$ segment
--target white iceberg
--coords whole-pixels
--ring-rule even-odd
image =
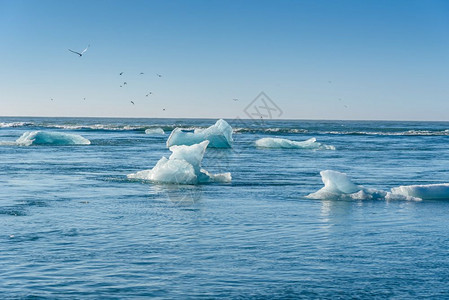
[[[189,146],[184,145],[178,146],[173,146],[169,148],[172,153],[168,159],[163,156],[151,170],[140,171],[136,173],[127,175],[128,178],[146,180],[159,183],[188,184],[194,184],[212,182],[221,182],[225,183],[231,181],[231,173],[212,174],[201,168],[201,163],[206,149],[210,141],[203,141],[203,142]]]
[[[34,131],[30,131],[22,134],[22,136],[17,139],[16,142],[17,145],[27,146],[34,145],[88,145],[92,142],[85,138],[80,135],[57,132]]]
[[[440,184],[416,185],[402,186],[396,187],[391,189],[391,193],[401,195],[408,197],[412,197],[419,198],[424,200],[437,199],[445,199],[449,200],[449,183],[444,183]]]
[[[208,147],[217,148],[228,148],[232,147],[232,128],[227,122],[222,119],[220,119],[213,125],[205,129],[196,129],[192,132],[193,131],[187,131],[180,128],[175,128],[170,135],[167,141],[167,148],[175,145],[191,145],[195,144],[200,143],[207,140],[210,142]]]
[[[152,135],[164,135],[165,133],[163,129],[161,128],[149,128],[145,130],[145,134]]]
[[[335,147],[330,145],[326,145],[316,142],[316,138],[311,138],[305,141],[297,142],[299,141],[294,141],[282,138],[261,138],[255,142],[257,147],[266,148],[277,148],[300,149],[304,149],[327,150],[335,150]]]
[[[360,185],[355,184],[349,179],[345,173],[331,170],[325,170],[320,172],[321,177],[324,184],[324,187],[317,191],[306,196],[306,198],[324,200],[410,200],[419,201],[420,199],[411,195],[404,195],[387,192],[380,190],[366,188]]]

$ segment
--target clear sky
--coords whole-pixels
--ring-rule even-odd
[[[0,116],[200,117],[209,118],[224,118],[245,117],[243,110],[262,90],[283,110],[282,118],[317,119],[449,120],[449,1],[380,0],[276,1],[223,0],[185,1],[120,1],[0,0]],[[89,44],[88,50],[81,58],[67,50],[82,51]]]

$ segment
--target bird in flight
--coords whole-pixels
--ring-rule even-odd
[[[238,99],[236,98],[234,98],[233,101],[238,101]]]
[[[76,51],[70,50],[72,49],[67,49],[70,51],[74,53],[79,55],[81,57],[88,49],[90,45],[89,45],[80,53]]]
[[[119,75],[123,75],[124,72],[120,72]]]
[[[141,72],[140,71],[140,75],[143,75],[145,73]]]
[[[127,82],[124,82],[123,85],[127,85]]]
[[[146,94],[146,98],[147,97],[152,94],[152,92],[148,92],[150,93]]]
[[[160,74],[155,74],[159,77],[162,77],[162,75]]]
[[[134,105],[136,104],[132,101],[129,101]]]

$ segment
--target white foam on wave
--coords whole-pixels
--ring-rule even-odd
[[[231,182],[231,173],[212,174],[201,168],[201,163],[207,147],[210,141],[203,141],[203,142],[189,146],[185,145],[173,146],[169,148],[172,153],[168,159],[166,157],[162,157],[152,169],[136,172],[137,173],[127,175],[128,178],[133,179],[147,180],[158,183],[185,184],[195,184],[211,182],[220,182],[224,183]]]
[[[205,129],[201,129],[197,128],[193,132],[180,128],[175,128],[170,135],[167,141],[167,148],[175,145],[191,145],[195,144],[200,143],[207,140],[210,142],[208,147],[217,148],[228,148],[232,147],[232,128],[227,122],[222,119],[220,119],[213,125]]]
[[[145,134],[152,135],[164,135],[165,133],[163,129],[161,128],[149,128],[145,130]]]
[[[233,128],[233,132],[236,133],[255,133],[259,132],[264,133],[306,133],[309,131],[305,129],[289,128],[262,128],[254,127],[250,128],[246,127],[235,127],[237,128]]]
[[[282,138],[261,138],[255,142],[257,147],[266,148],[276,148],[299,149],[304,149],[327,150],[335,150],[335,147],[330,145],[325,145],[316,141],[316,138],[311,138],[305,141],[294,141]]]
[[[8,128],[17,127],[30,126],[34,124],[30,122],[0,122],[0,128]]]
[[[409,130],[407,131],[400,131],[392,132],[384,131],[386,132],[364,131],[327,131],[323,132],[324,134],[341,135],[362,135],[385,136],[445,136],[449,135],[449,130],[438,131],[420,130]]]
[[[306,198],[324,200],[409,200],[418,201],[422,199],[411,195],[401,194],[363,187],[352,182],[345,173],[331,170],[325,170],[320,172],[321,178],[324,184],[324,187],[317,191],[306,196]]]
[[[89,145],[91,142],[87,139],[79,135],[57,132],[35,131],[30,131],[22,134],[22,136],[17,139],[15,143],[17,145],[27,146],[34,145]]]

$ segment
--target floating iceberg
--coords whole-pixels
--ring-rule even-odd
[[[449,183],[445,183],[441,184],[417,185],[401,186],[390,189],[393,194],[403,195],[407,197],[411,197],[420,198],[424,200],[435,199],[449,199]]]
[[[203,141],[203,142],[189,146],[184,145],[178,146],[173,146],[169,148],[172,153],[168,159],[163,156],[151,170],[140,171],[136,173],[127,175],[128,178],[133,179],[149,180],[149,181],[161,183],[186,184],[194,184],[212,182],[231,182],[231,173],[211,174],[201,168],[201,163],[206,149],[210,141]]]
[[[25,146],[36,145],[89,145],[91,142],[87,139],[79,135],[57,132],[33,131],[23,133],[23,135],[16,140],[16,144]]]
[[[305,197],[310,199],[331,200],[412,200],[419,201],[420,199],[411,195],[403,195],[395,193],[386,192],[381,190],[371,189],[355,184],[349,179],[345,173],[343,173],[331,170],[320,171],[320,173],[322,180],[325,186],[316,192],[308,195]]]
[[[326,145],[316,142],[316,138],[311,138],[305,141],[299,142],[281,138],[261,138],[255,142],[257,147],[266,148],[277,148],[300,149],[304,149],[327,150],[335,150],[335,147],[330,145]]]
[[[165,133],[163,129],[161,128],[150,128],[145,130],[145,134],[154,135],[164,135]]]
[[[175,128],[170,135],[167,141],[167,148],[175,145],[191,145],[199,143],[206,140],[210,142],[208,147],[217,148],[228,148],[232,147],[232,128],[227,122],[222,119],[220,119],[213,125],[205,129],[196,129],[192,132],[193,131],[187,131],[180,128]]]

